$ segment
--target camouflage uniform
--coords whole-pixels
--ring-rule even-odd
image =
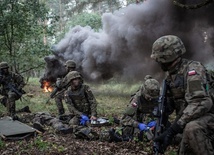
[[[65,101],[67,105],[69,112],[73,115],[75,115],[75,117],[71,120],[71,124],[76,125],[80,124],[79,123],[79,119],[82,114],[84,114],[88,116],[96,116],[97,114],[96,107],[97,109],[97,104],[96,100],[93,95],[91,90],[90,90],[89,86],[82,84],[81,85],[78,90],[73,90],[69,87],[67,91],[65,93]]]
[[[69,111],[72,115],[76,115],[75,116],[71,121],[70,123],[76,125],[80,124],[79,123],[79,119],[82,114],[89,116],[95,116],[96,118],[97,112],[97,103],[95,98],[93,94],[88,85],[82,84],[82,83],[81,81],[81,84],[77,87],[79,88],[74,89],[70,86],[66,92],[65,93],[65,101],[67,105]],[[68,81],[70,81],[76,78],[80,78],[81,80],[82,81],[82,78],[80,74],[76,71],[75,71],[68,73]]]
[[[138,128],[138,124],[141,123],[147,124],[149,122],[153,120],[154,120],[152,113],[154,109],[154,108],[157,104],[154,99],[158,99],[160,89],[159,82],[151,77],[151,75],[148,79],[146,75],[144,86],[143,84],[140,89],[132,98],[130,104],[126,109],[122,118],[120,122],[123,127],[123,135],[132,136],[133,134],[135,135],[139,135],[140,131]],[[145,97],[149,95],[149,99]]]
[[[52,126],[54,129],[59,130],[63,128],[68,128],[68,125],[67,124],[63,124],[58,118],[52,116],[47,112],[37,112],[34,116],[33,121],[34,125],[36,123],[40,123],[41,125],[45,125]]]
[[[22,76],[18,74],[8,71],[8,74],[4,74],[2,70],[5,69],[9,69],[9,67],[7,63],[5,62],[1,62],[0,64],[0,68],[2,73],[1,74],[0,81],[1,91],[0,89],[0,94],[3,95],[6,102],[7,112],[8,110],[9,115],[13,117],[15,114],[16,107],[14,102],[22,97],[19,95],[9,88],[8,89],[8,84],[9,84],[19,91],[21,93],[23,93],[22,88],[23,88],[25,84]]]
[[[64,95],[64,91],[61,91],[63,92],[57,94],[55,97],[55,101],[58,109],[59,115],[60,115],[64,114],[65,110],[64,109],[63,103]],[[63,78],[57,78],[56,85],[57,88],[61,90],[64,89],[65,89],[66,85],[67,78],[66,76]],[[67,62],[66,60],[65,66],[67,70],[68,73],[75,70],[76,66],[76,63],[74,61],[70,60],[68,60]]]
[[[213,107],[213,103],[209,94],[208,85],[207,72],[204,66],[199,62],[190,60],[182,59],[180,55],[185,54],[186,50],[182,42],[178,37],[170,35],[171,36],[164,36],[155,41],[153,45],[153,49],[152,53],[151,58],[155,59],[162,67],[163,71],[169,71],[166,79],[169,87],[168,92],[168,97],[170,100],[171,107],[176,110],[176,118],[173,124],[167,131],[164,140],[162,139],[164,143],[167,141],[167,137],[172,139],[177,133],[183,132],[182,140],[180,146],[179,155],[188,154],[194,154],[198,155],[205,154],[209,155],[214,154],[213,146],[212,146],[210,137],[208,138],[214,128],[214,116],[212,108]]]

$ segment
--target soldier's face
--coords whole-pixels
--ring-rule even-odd
[[[169,71],[172,67],[173,65],[174,67],[174,62],[170,62],[168,63],[160,63],[158,64],[162,67],[161,68],[164,72]]]
[[[8,68],[4,68],[3,70],[2,68],[2,72],[5,74],[8,74],[9,72]]]
[[[77,79],[73,79],[72,82],[72,86],[77,87],[80,85],[80,78],[75,78]]]

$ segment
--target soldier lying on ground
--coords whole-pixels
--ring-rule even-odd
[[[160,90],[159,82],[151,77],[151,76],[147,75],[145,78],[145,82],[137,92],[132,98],[130,102],[124,113],[124,115],[120,121],[120,123],[122,127],[122,135],[121,132],[114,131],[114,129],[110,130],[110,141],[117,141],[115,142],[123,141],[127,141],[131,140],[135,137],[142,141],[144,131],[149,130],[149,128],[155,127],[155,123],[152,112],[153,112],[154,108],[157,104],[158,99]]]
[[[97,103],[95,98],[90,89],[87,85],[83,84],[83,80],[82,77],[79,72],[75,71],[70,71],[63,80],[64,85],[69,85],[68,89],[65,93],[65,101],[68,107],[70,114],[69,122],[67,122],[67,124],[62,123],[62,121],[58,119],[51,116],[50,114],[46,113],[41,113],[43,114],[37,113],[33,122],[34,122],[34,126],[39,129],[40,127],[41,129],[44,124],[51,126],[59,131],[69,132],[72,130],[76,135],[81,129],[81,131],[86,130],[88,133],[88,127],[86,126],[89,121],[92,120],[96,120],[97,113],[96,111]]]
[[[45,132],[47,126],[48,126],[52,127],[55,131],[57,133],[69,134],[73,133],[76,138],[79,138],[89,140],[97,140],[99,137],[98,133],[96,133],[93,129],[94,126],[99,126],[99,127],[107,125],[109,125],[108,121],[104,122],[105,120],[106,119],[102,119],[102,122],[98,120],[97,124],[92,122],[86,122],[88,123],[84,125],[80,124],[82,123],[82,120],[80,118],[78,125],[74,126],[71,120],[74,116],[70,114],[65,114],[60,116],[59,118],[54,116],[47,112],[38,112],[34,114],[33,113],[29,114],[26,114],[19,118],[19,121],[31,125],[36,129],[42,132]]]

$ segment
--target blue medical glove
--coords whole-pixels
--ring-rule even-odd
[[[138,128],[142,131],[146,130],[147,129],[147,125],[142,123],[139,123],[138,126]]]
[[[152,121],[150,122],[146,125],[150,128],[157,126],[156,125],[156,121]]]
[[[81,115],[80,124],[81,125],[85,125],[88,120],[89,122],[89,120],[88,116],[84,115]]]

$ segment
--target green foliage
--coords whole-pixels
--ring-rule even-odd
[[[6,147],[5,146],[5,142],[0,139],[0,148]]]
[[[0,11],[1,9],[0,18],[0,24],[1,28],[0,39],[0,47],[1,45],[0,54],[0,59],[7,61],[13,66],[13,70],[21,72],[28,70],[32,68],[37,68],[43,66],[43,62],[42,58],[49,53],[49,49],[48,44],[44,41],[46,41],[48,36],[52,35],[51,28],[47,24],[47,20],[49,19],[48,15],[48,11],[44,5],[38,1],[18,0],[9,1],[7,0],[2,0],[0,3]]]
[[[40,150],[43,151],[48,150],[50,146],[50,143],[45,141],[43,141],[42,137],[38,136],[34,141],[35,146]]]
[[[101,29],[102,24],[101,21],[101,16],[99,14],[95,13],[83,13],[79,14],[73,17],[72,18],[68,23],[67,26],[69,27],[73,27],[77,25],[84,26],[82,27],[86,26],[90,26],[93,29],[99,31],[97,30]]]

